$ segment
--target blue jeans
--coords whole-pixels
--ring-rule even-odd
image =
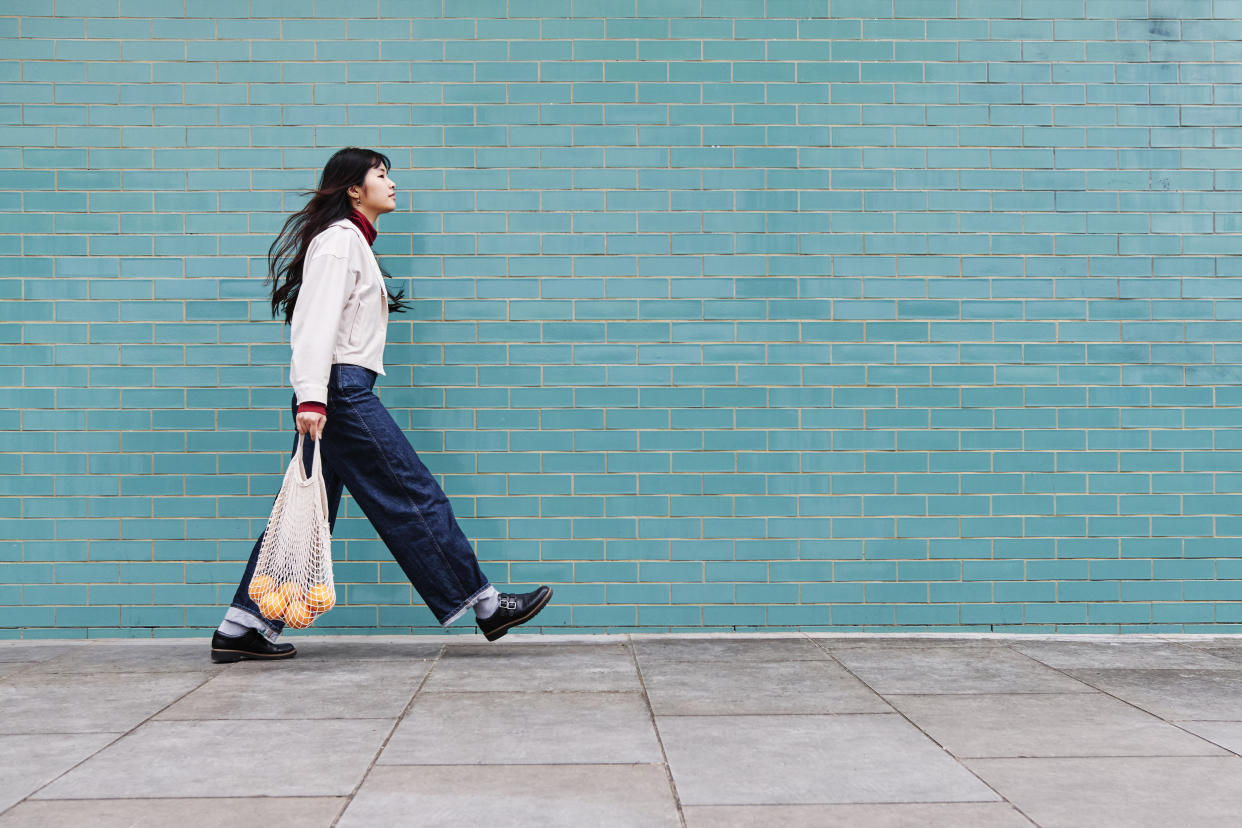
[[[340,363],[331,365],[326,406],[327,419],[319,441],[323,473],[327,490],[330,526],[334,527],[343,487],[347,487],[425,603],[443,627],[455,621],[491,587],[440,486],[420,460],[405,435],[373,390],[377,373],[361,366]],[[257,606],[247,595],[263,539],[262,533],[254,546],[231,607],[262,620],[273,634],[283,629],[283,622],[263,620]],[[314,442],[305,438],[303,461],[309,475]],[[296,420],[297,399],[295,394],[291,405]]]

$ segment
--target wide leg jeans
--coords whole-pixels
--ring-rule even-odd
[[[331,367],[326,405],[327,421],[320,437],[320,452],[328,499],[330,525],[334,527],[343,487],[347,488],[412,584],[442,626],[452,624],[491,587],[481,571],[474,550],[458,524],[445,493],[417,455],[399,426],[373,391],[377,373],[357,365],[336,363]],[[248,627],[260,620],[269,638],[283,630],[283,622],[264,619],[247,593],[263,540],[262,533],[256,541],[231,606],[229,617],[237,618],[235,611],[245,612]],[[305,439],[303,460],[309,473],[314,442]],[[291,405],[296,420],[296,394]]]

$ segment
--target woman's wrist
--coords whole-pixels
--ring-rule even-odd
[[[316,413],[326,416],[326,407],[323,403],[314,401],[299,403],[297,410],[297,414],[308,413]]]

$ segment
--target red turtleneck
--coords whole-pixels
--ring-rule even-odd
[[[357,226],[367,241],[368,245],[372,245],[377,235],[377,231],[371,222],[365,215],[355,209],[348,216],[349,220]],[[323,402],[309,401],[298,404],[297,413],[312,412],[326,415],[326,407]]]
[[[369,245],[373,245],[374,240],[377,236],[377,231],[365,215],[355,209],[351,213],[348,217],[362,232]]]

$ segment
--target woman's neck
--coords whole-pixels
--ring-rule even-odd
[[[371,245],[377,236],[377,232],[367,214],[356,208],[349,214],[348,218],[363,234],[368,244]]]

